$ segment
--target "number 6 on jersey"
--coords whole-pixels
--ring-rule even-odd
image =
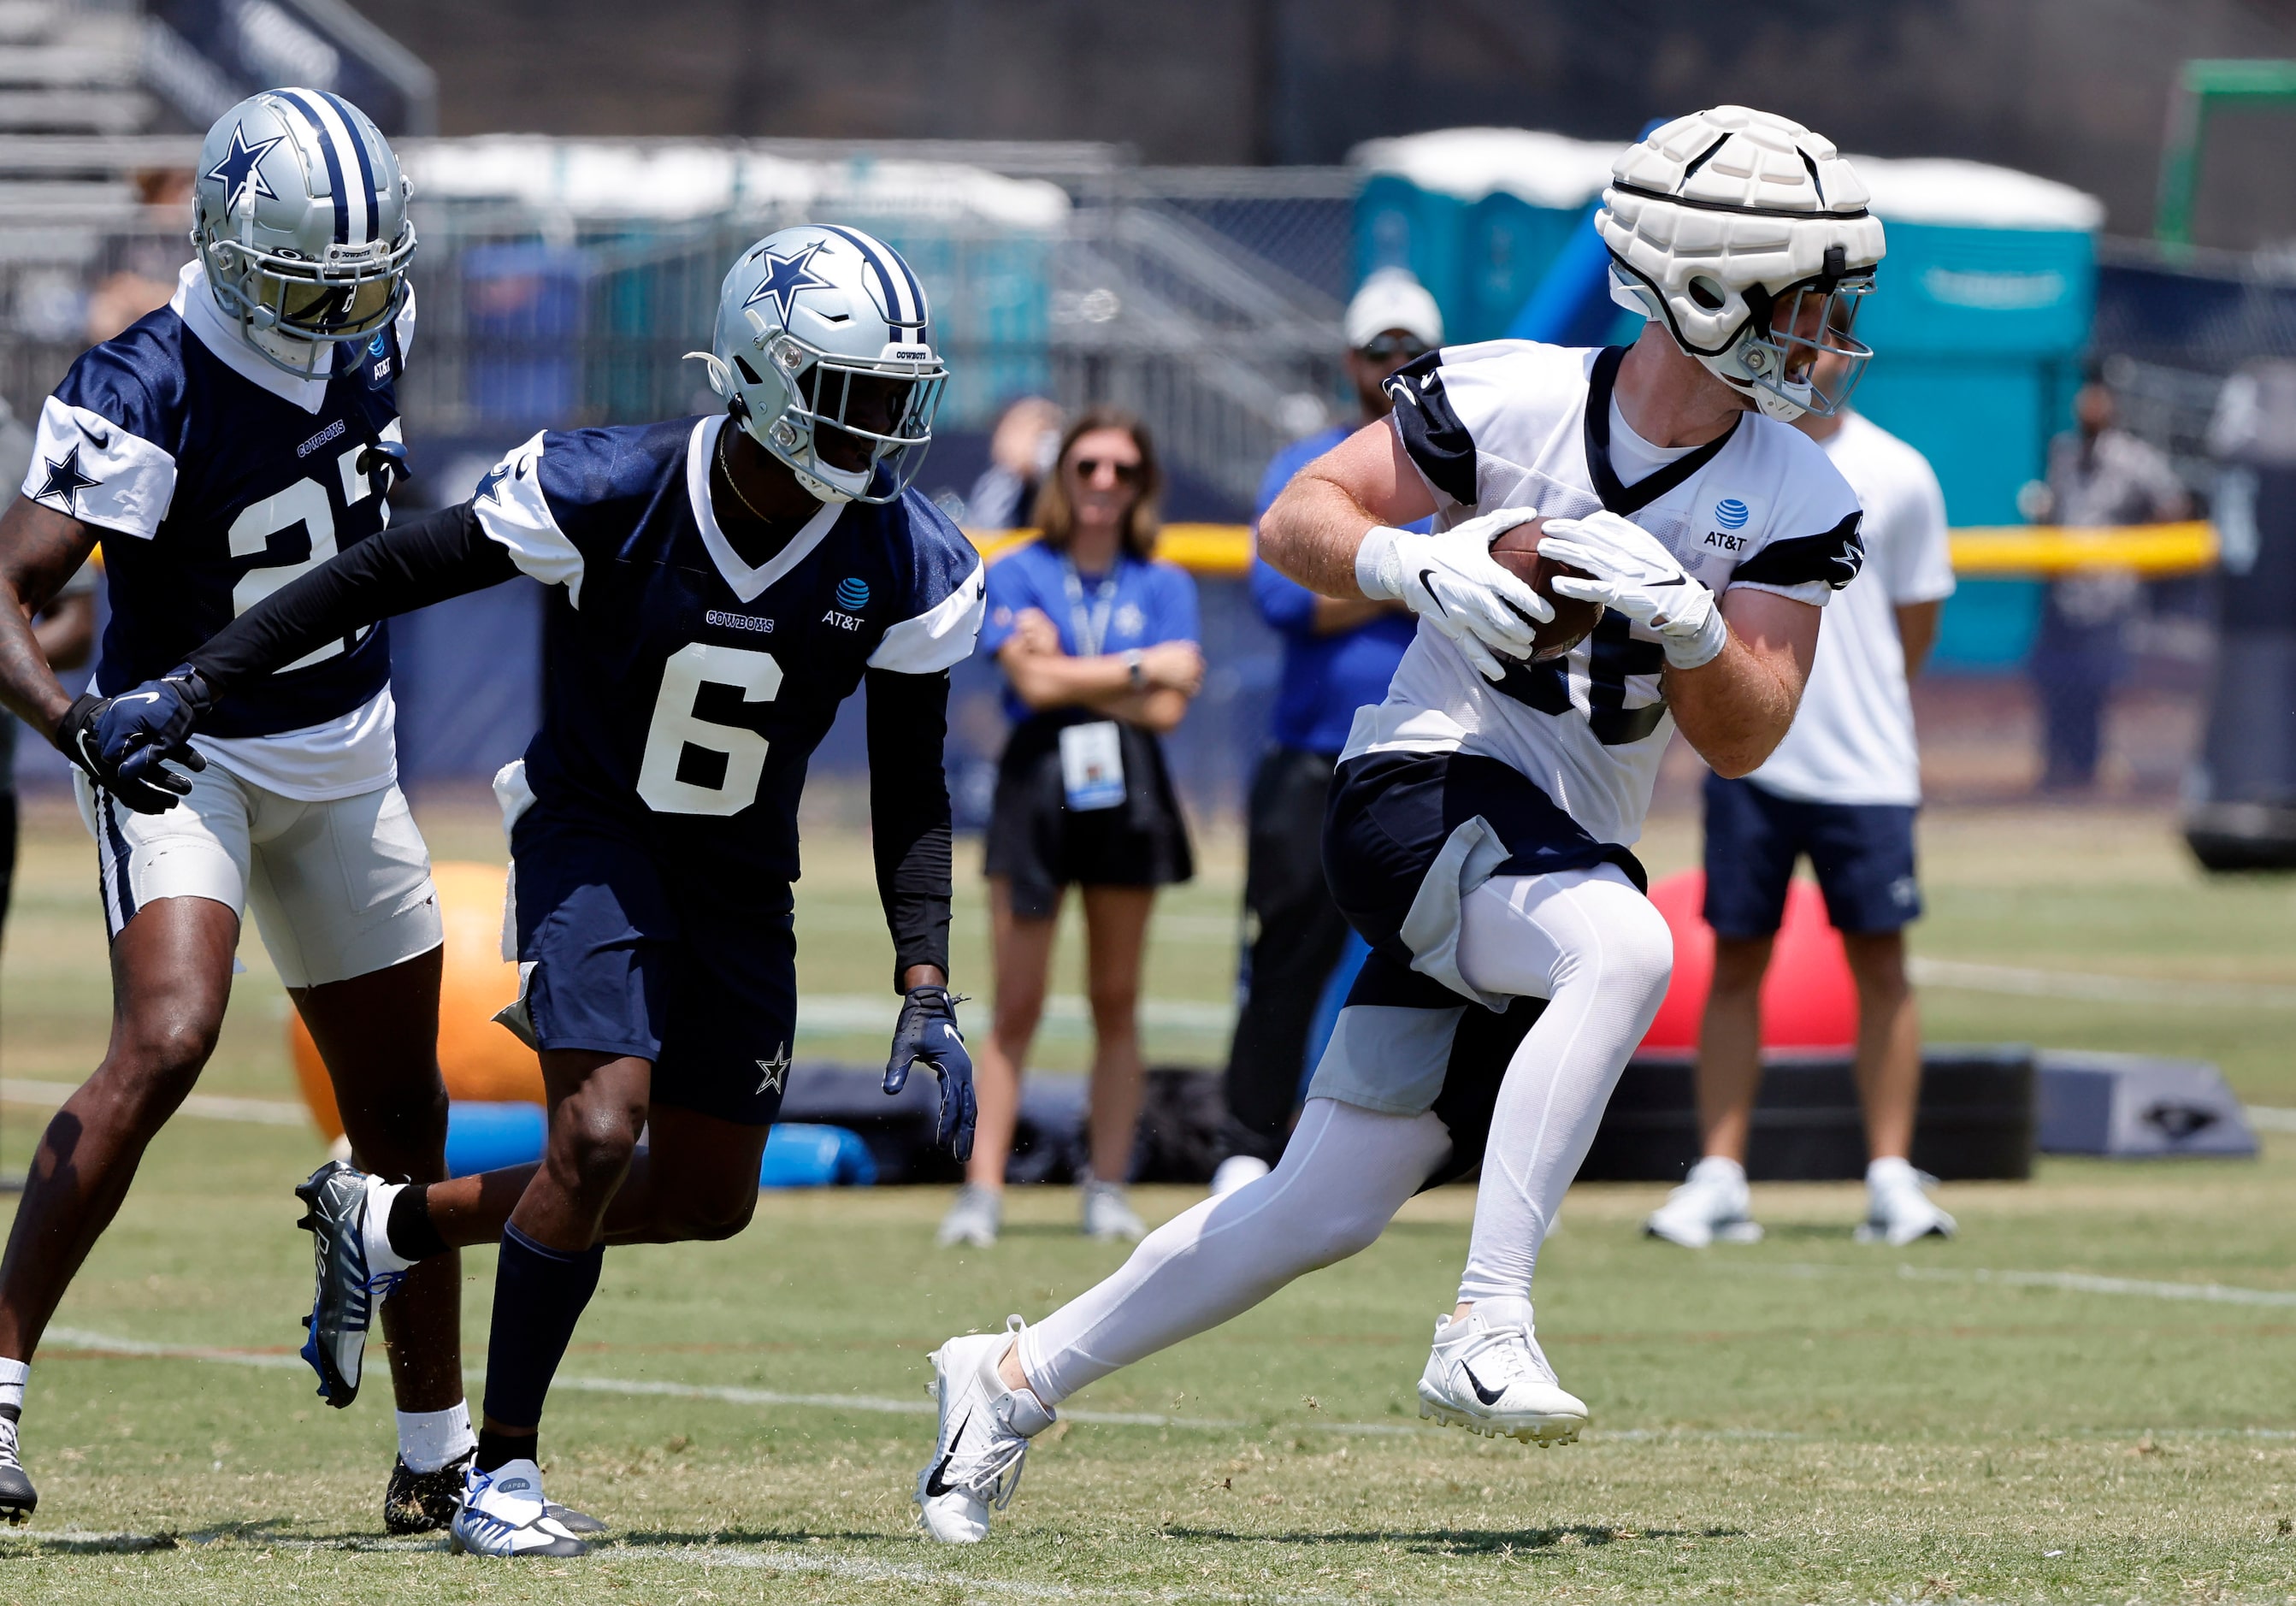
[[[732,815],[755,801],[769,743],[752,730],[703,720],[695,713],[702,686],[714,684],[738,688],[744,704],[773,701],[781,687],[783,671],[772,655],[747,649],[693,643],[668,657],[642,760],[636,791],[652,810],[661,813]],[[723,758],[723,775],[713,786],[690,779],[689,748]]]

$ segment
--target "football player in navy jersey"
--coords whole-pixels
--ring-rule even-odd
[[[796,811],[808,760],[845,698],[866,680],[874,856],[903,1001],[884,1086],[897,1093],[919,1061],[941,1077],[939,1138],[964,1159],[974,1123],[970,1066],[947,987],[951,814],[941,767],[949,668],[972,652],[984,592],[982,563],[959,530],[909,486],[924,452],[944,376],[918,281],[890,248],[851,228],[801,225],[767,236],[736,261],[725,282],[708,367],[727,411],[712,417],[537,435],[487,473],[470,503],[389,532],[276,594],[111,712],[99,749],[105,763],[161,765],[255,676],[387,616],[526,573],[550,585],[543,723],[524,759],[497,777],[512,848],[515,937],[524,989],[505,1020],[540,1049],[551,1121],[542,1165],[423,1186],[370,1176],[329,1224],[343,1265],[321,1270],[322,1290],[393,1274],[452,1246],[501,1241],[482,1431],[453,1536],[459,1548],[496,1555],[579,1555],[586,1522],[544,1499],[535,1446],[545,1392],[599,1275],[603,1244],[730,1237],[750,1218],[764,1143],[787,1082],[796,1007],[791,885],[799,872]]]
[[[42,409],[34,461],[0,532],[0,698],[78,764],[78,802],[96,844],[116,994],[112,1037],[103,1061],[53,1118],[34,1157],[0,1272],[0,1509],[20,1520],[37,1502],[16,1446],[28,1364],[67,1286],[119,1206],[146,1145],[196,1082],[222,1024],[245,905],[329,1067],[353,1151],[368,1169],[407,1180],[443,1177],[446,1100],[434,1051],[441,930],[424,846],[397,785],[387,637],[381,628],[344,632],[273,675],[244,681],[214,708],[185,771],[107,766],[97,758],[101,696],[70,699],[50,672],[24,622],[102,542],[111,610],[94,684],[120,692],[165,669],[258,598],[380,531],[400,449],[395,389],[414,317],[406,270],[415,247],[398,161],[371,120],[335,95],[291,87],[260,94],[227,111],[207,135],[195,179],[193,250],[172,303],[82,356]],[[407,1533],[447,1524],[473,1440],[460,1384],[456,1270],[447,1261],[415,1273],[390,1307],[402,1456],[385,1501],[389,1527]],[[357,1355],[343,1364],[315,1342],[306,1348],[332,1405],[348,1405],[359,1385]]]

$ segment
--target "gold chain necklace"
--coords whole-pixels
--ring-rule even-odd
[[[730,420],[726,427],[721,428],[718,455],[729,486],[734,491],[737,498],[754,520],[763,526],[771,527],[773,521],[757,509],[742,491],[731,464],[730,455],[726,443],[733,425]]]

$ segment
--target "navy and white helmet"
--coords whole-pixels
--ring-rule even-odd
[[[217,304],[267,360],[298,376],[327,373],[335,344],[368,339],[389,324],[404,306],[416,239],[406,212],[409,186],[388,143],[366,115],[336,94],[299,87],[259,92],[222,114],[205,136],[195,176],[193,245]]]
[[[712,386],[742,429],[792,471],[810,494],[825,502],[890,503],[902,495],[922,466],[947,371],[933,347],[927,297],[914,274],[893,249],[861,231],[833,225],[802,225],[779,230],[759,241],[736,260],[723,282],[711,351],[686,354],[707,364]]]

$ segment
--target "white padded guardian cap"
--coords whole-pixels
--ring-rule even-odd
[[[1665,324],[1679,346],[1774,418],[1835,412],[1843,405],[1872,352],[1850,335],[1855,312],[1885,250],[1882,223],[1869,212],[1867,190],[1832,143],[1791,119],[1739,106],[1722,106],[1676,119],[1655,131],[1618,158],[1595,223],[1610,255],[1612,299]],[[1847,373],[1827,386],[1812,383],[1816,358],[1828,351],[1847,359]]]

